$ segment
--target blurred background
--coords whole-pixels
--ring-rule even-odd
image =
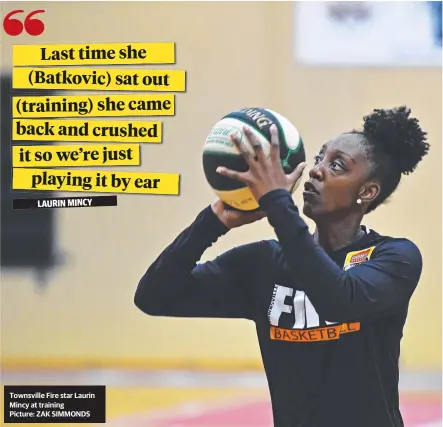
[[[44,9],[45,33],[38,37],[1,35],[2,225],[1,348],[3,384],[104,384],[108,385],[107,424],[114,426],[187,427],[272,427],[270,402],[253,324],[246,321],[152,318],[141,313],[132,302],[137,283],[157,255],[215,198],[204,179],[201,156],[204,140],[212,125],[227,112],[246,106],[263,106],[283,113],[300,129],[310,161],[327,138],[361,125],[363,116],[374,109],[407,104],[428,132],[432,150],[414,174],[405,178],[390,203],[367,216],[365,224],[381,233],[410,238],[420,247],[424,258],[423,276],[412,301],[402,344],[401,365],[401,403],[406,427],[441,427],[441,284],[441,202],[442,81],[441,66],[441,2],[28,2],[1,3],[2,16],[14,9]],[[177,172],[181,174],[181,196],[119,196],[117,208],[16,211],[11,210],[10,132],[11,44],[130,42],[151,42],[176,41],[177,63],[172,66],[148,66],[144,68],[173,68],[187,70],[187,93],[176,94],[176,117],[164,119],[164,143],[158,146],[143,146],[141,170],[149,172]],[[266,221],[230,232],[203,256],[206,260],[240,243],[275,237]]]

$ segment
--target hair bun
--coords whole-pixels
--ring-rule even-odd
[[[410,117],[411,110],[405,106],[391,109],[375,109],[373,113],[364,117],[363,133],[377,145],[391,156],[394,167],[401,173],[408,174],[414,171],[418,164],[429,149],[429,144],[426,142],[427,138],[427,133],[422,130],[417,119]]]

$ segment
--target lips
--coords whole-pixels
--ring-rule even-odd
[[[316,188],[311,182],[307,181],[304,185],[305,192],[303,193],[308,194],[315,195],[319,195],[319,191]]]

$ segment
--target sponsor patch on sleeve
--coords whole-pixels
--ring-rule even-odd
[[[347,270],[355,266],[363,263],[369,261],[370,258],[376,246],[372,246],[372,247],[362,250],[350,252],[347,255],[344,263],[343,270]]]

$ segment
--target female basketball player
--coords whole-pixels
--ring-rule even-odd
[[[344,133],[324,144],[320,149],[305,184],[303,212],[316,223],[316,231],[312,236],[288,190],[300,179],[304,165],[288,176],[283,172],[279,158],[279,145],[276,132],[272,130],[272,155],[267,159],[250,133],[245,134],[255,148],[255,156],[250,156],[241,142],[234,140],[250,167],[244,174],[220,168],[219,173],[248,184],[261,208],[260,213],[244,213],[226,209],[221,201],[217,201],[199,214],[194,222],[169,245],[149,268],[140,282],[135,295],[135,305],[152,316],[244,318],[254,321],[270,390],[275,427],[403,427],[398,392],[400,342],[410,299],[421,276],[422,260],[419,249],[409,239],[384,236],[361,225],[364,215],[374,210],[395,191],[402,175],[411,173],[428,150],[427,136],[405,106],[394,110],[376,110],[365,118],[363,130]],[[231,229],[257,220],[265,216],[274,229],[278,241],[262,241],[237,247],[208,262],[197,264],[205,250]]]

